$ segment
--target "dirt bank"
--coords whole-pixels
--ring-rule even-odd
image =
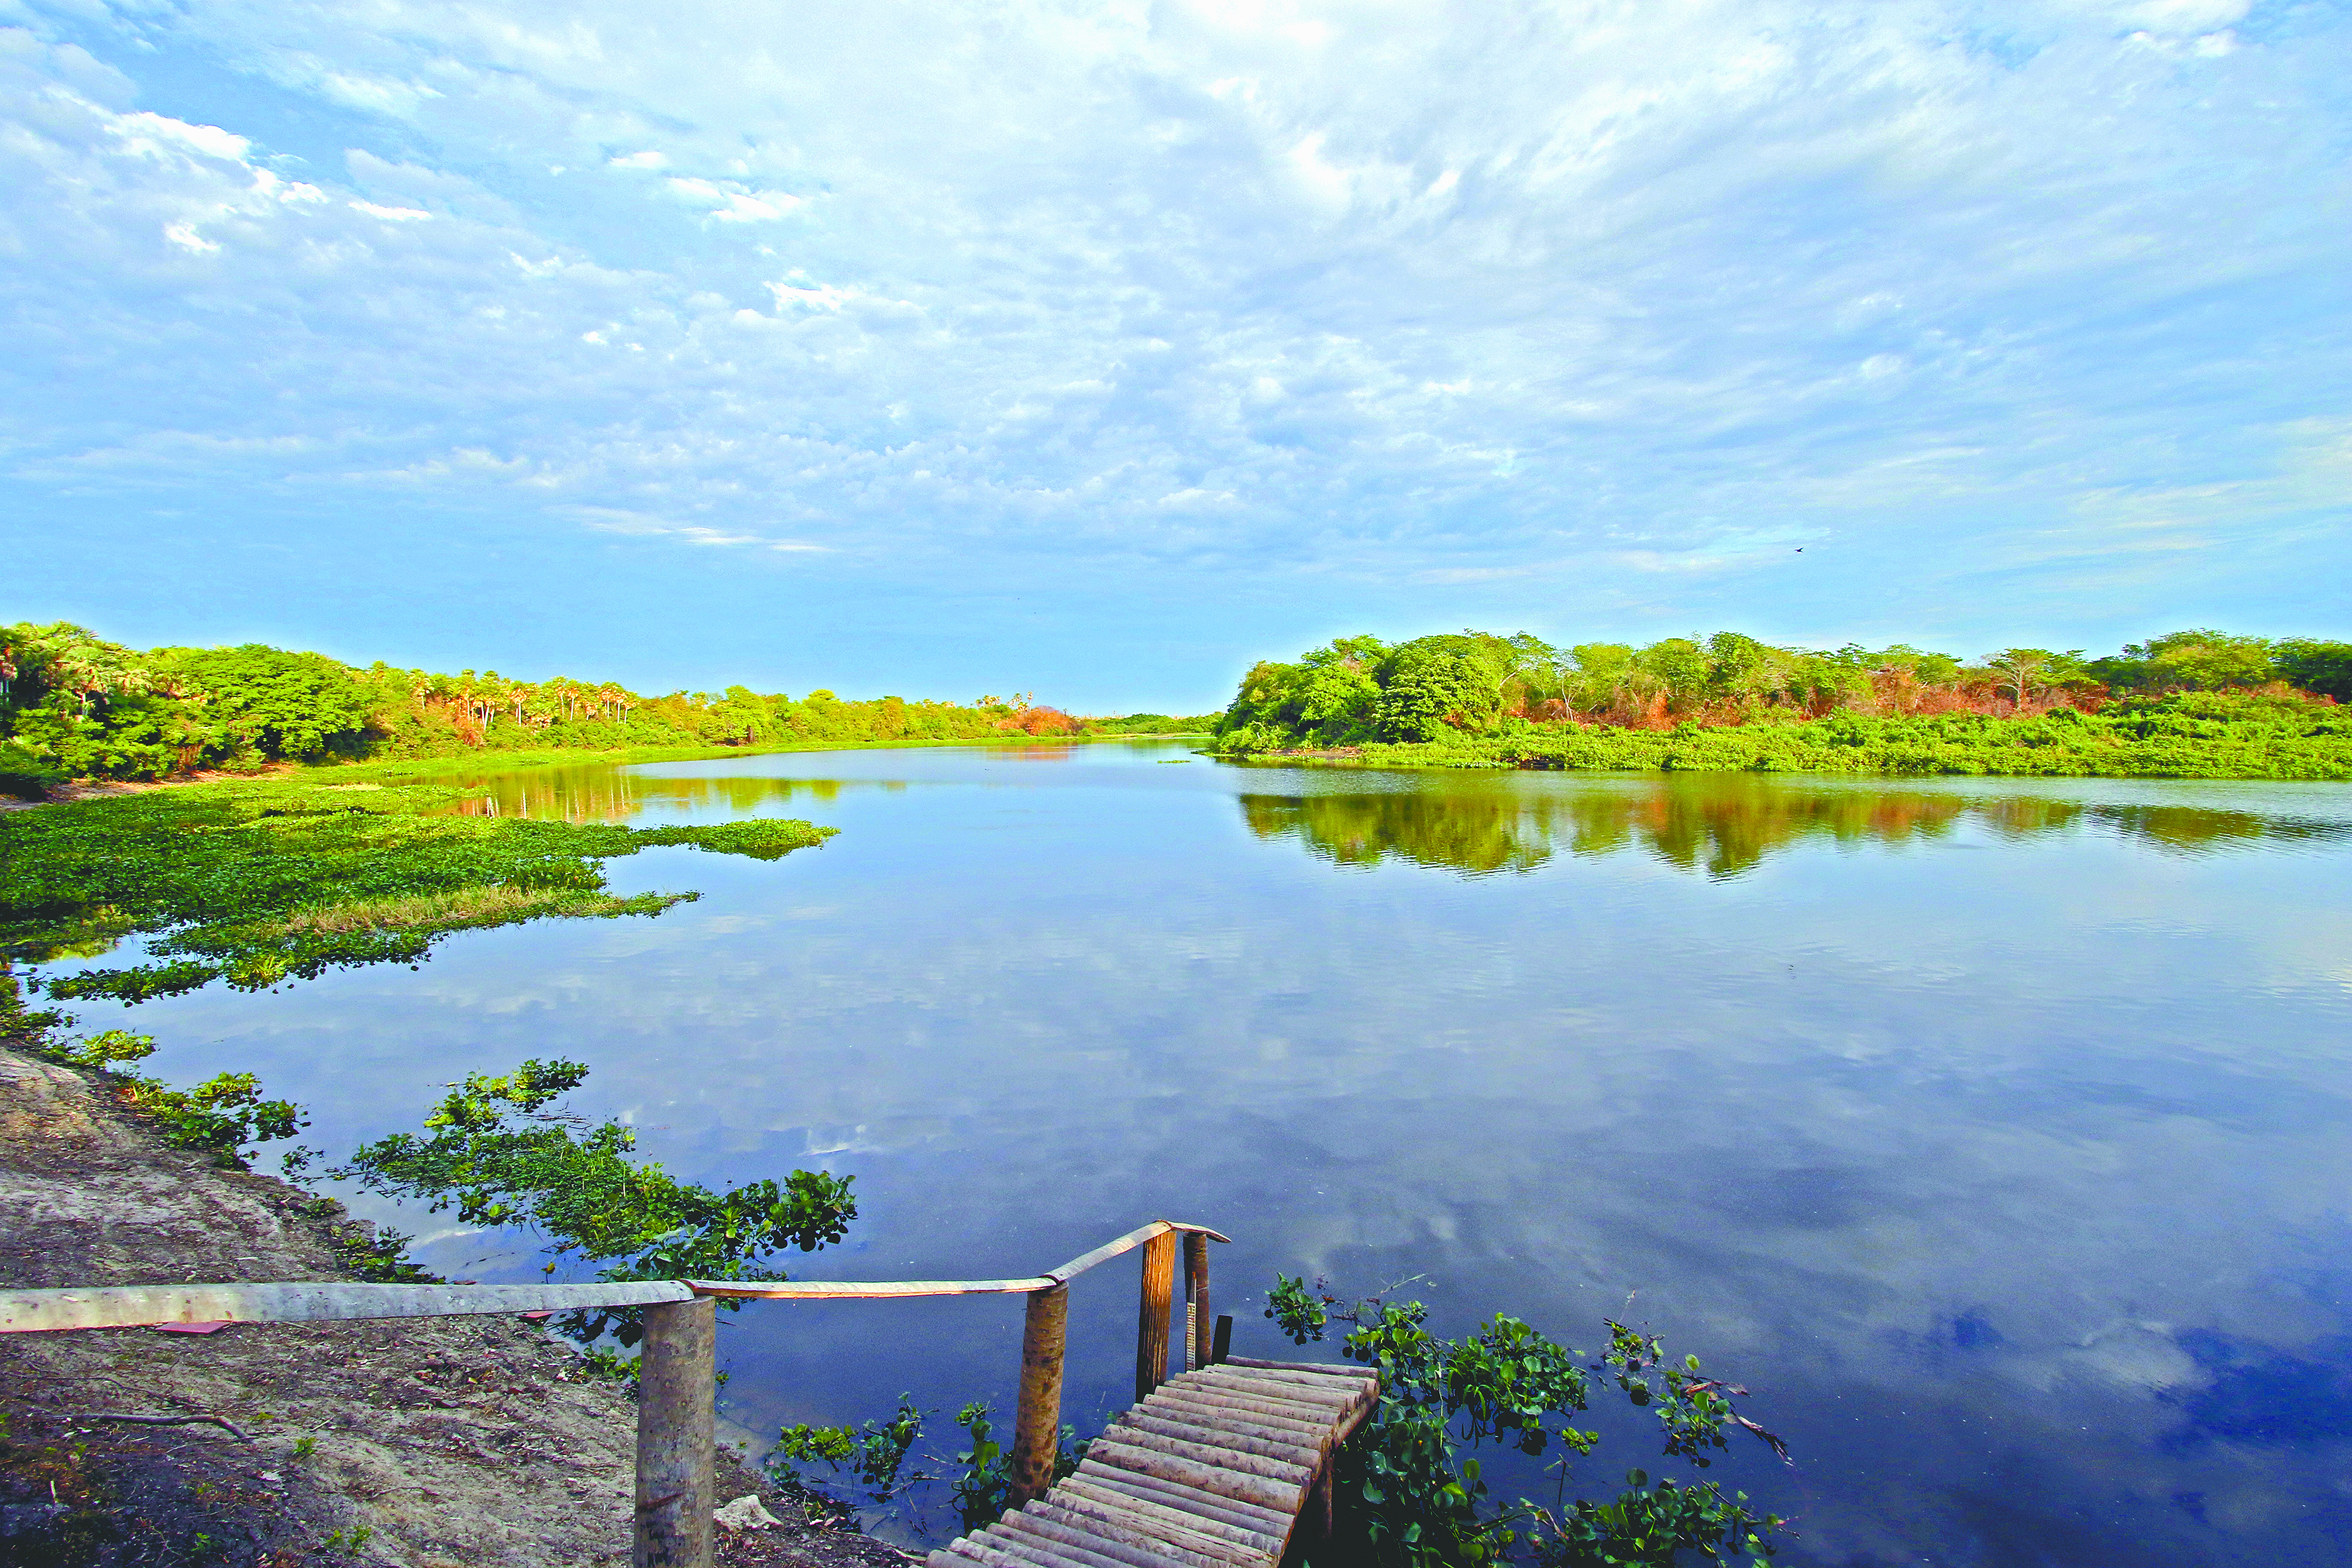
[[[520,1319],[462,1318],[376,1323],[233,1325],[205,1335],[133,1329],[0,1338],[0,1563],[33,1566],[377,1564],[386,1568],[625,1564],[629,1558],[635,1410],[616,1386],[587,1376],[572,1352]],[[0,1046],[0,1284],[24,1287],[350,1279],[334,1250],[341,1210],[274,1178],[229,1170],[166,1145],[131,1121],[89,1077]],[[813,1568],[901,1568],[911,1560],[880,1542],[812,1521],[793,1499],[768,1488],[722,1450],[720,1500],[758,1492],[783,1529],[721,1535],[721,1562]],[[218,1417],[168,1425],[106,1416]]]

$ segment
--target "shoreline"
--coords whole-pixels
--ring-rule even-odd
[[[629,1562],[635,1417],[628,1395],[544,1330],[509,1317],[229,1326],[205,1334],[131,1329],[0,1337],[0,1558],[110,1567],[131,1563],[276,1568],[317,1557],[372,1568],[560,1568]],[[363,1279],[341,1260],[373,1234],[334,1204],[279,1180],[171,1146],[116,1102],[104,1076],[44,1060],[23,1037],[0,1037],[0,1282],[17,1288]],[[757,1495],[782,1526],[755,1532],[720,1531],[718,1561],[733,1568],[904,1568],[913,1560],[887,1543],[815,1517],[722,1444],[717,1458],[721,1499]],[[162,1425],[102,1419],[119,1414],[212,1418]]]
[[[764,755],[882,750],[1034,745],[1079,745],[1154,741],[1201,741],[1210,738],[1204,733],[976,737],[876,741],[814,741],[787,744],[733,747],[638,747],[604,750],[553,749],[477,752],[459,756],[316,763],[278,762],[236,771],[211,769],[147,780],[77,779],[51,789],[45,799],[34,800],[0,795],[0,813],[201,784],[331,773],[365,784],[385,776],[424,782],[452,773],[500,772],[574,765],[629,766],[665,762],[713,761]]]

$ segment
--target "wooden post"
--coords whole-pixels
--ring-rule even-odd
[[[1229,1356],[1234,1321],[1230,1315],[1221,1315],[1216,1319],[1212,1345],[1211,1364],[1225,1363]]]
[[[1188,1340],[1187,1350],[1187,1369],[1195,1370],[1210,1365],[1213,1323],[1211,1312],[1208,1262],[1209,1238],[1198,1231],[1185,1233]]]
[[[1059,1284],[1027,1295],[1014,1436],[1011,1458],[1011,1505],[1016,1508],[1045,1496],[1054,1484],[1059,1436],[1061,1394],[1066,1331],[1067,1286]]]
[[[710,1568],[713,1561],[713,1452],[715,1413],[715,1301],[702,1299],[646,1308],[641,1348],[633,1568]]]
[[[1136,1399],[1139,1404],[1167,1380],[1168,1345],[1171,1316],[1176,1235],[1171,1230],[1152,1237],[1142,1246],[1141,1287],[1136,1371]]]

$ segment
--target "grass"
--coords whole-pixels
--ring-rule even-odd
[[[496,885],[386,899],[357,900],[298,910],[274,925],[247,928],[254,935],[267,936],[393,931],[445,931],[500,925],[551,915],[597,915],[618,912],[601,905],[621,901],[602,894],[586,897],[561,891]]]
[[[125,938],[144,938],[147,962],[42,979],[51,996],[104,996],[132,1003],[221,981],[256,990],[356,964],[424,962],[435,942],[451,933],[542,918],[655,915],[694,893],[611,894],[602,863],[650,847],[679,846],[768,860],[821,843],[835,830],[774,818],[654,829],[458,815],[450,808],[470,792],[438,784],[321,781],[308,773],[206,783],[63,803],[0,816],[0,963],[99,958]]]

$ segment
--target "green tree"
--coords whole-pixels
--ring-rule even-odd
[[[333,751],[354,752],[370,717],[373,693],[355,670],[320,654],[282,650],[257,643],[225,648],[158,650],[157,661],[202,707],[227,746],[273,760],[310,758]]]
[[[2352,643],[2300,638],[2280,640],[2272,649],[2274,666],[2279,676],[2304,690],[2334,698],[2339,701],[2352,701]]]
[[[2267,639],[2205,628],[2186,630],[2152,638],[2145,644],[2126,645],[2118,657],[2095,662],[2088,672],[2121,691],[2213,691],[2263,685],[2280,678]]]
[[[1997,689],[2008,693],[2019,709],[2026,709],[2034,701],[2087,676],[2080,649],[2063,652],[2036,648],[2012,647],[1987,657],[1986,667],[1995,679]]]
[[[1388,674],[1371,713],[1372,726],[1382,738],[1393,741],[1426,742],[1437,739],[1452,726],[1469,727],[1492,717],[1500,701],[1497,691],[1475,661],[1463,651],[1442,645],[1441,639],[1425,639],[1397,649],[1388,661]]]

